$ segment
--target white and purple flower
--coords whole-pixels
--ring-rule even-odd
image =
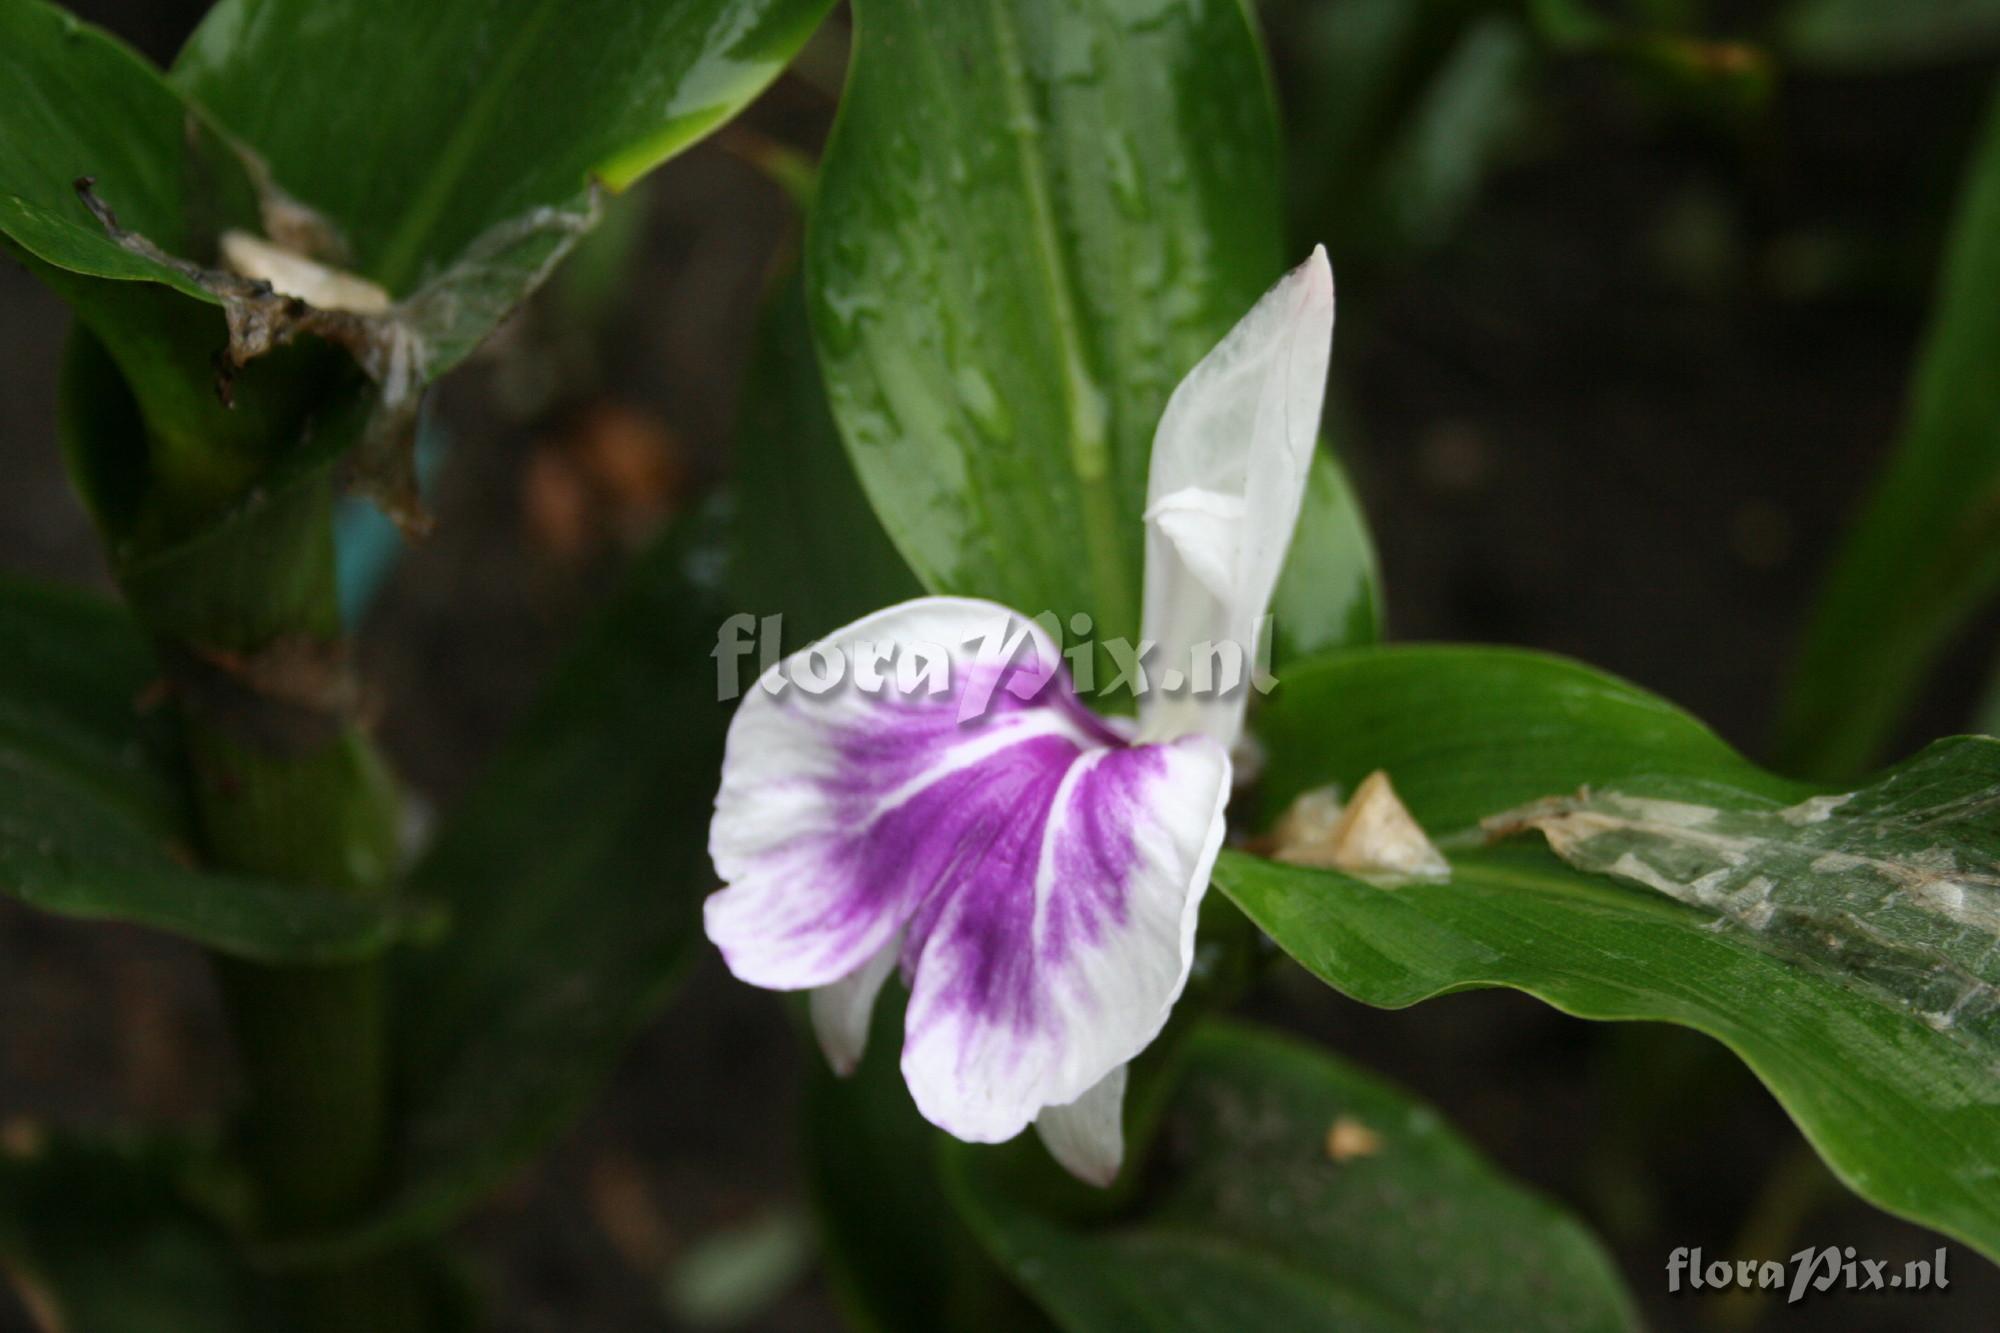
[[[1125,1066],[1159,1034],[1190,973],[1198,909],[1224,836],[1233,747],[1242,729],[1246,691],[1143,693],[1136,725],[1097,718],[1074,697],[1056,643],[1031,620],[988,601],[930,596],[885,609],[831,634],[826,643],[862,661],[899,642],[949,645],[949,688],[940,692],[778,689],[775,666],[745,697],[731,724],[709,847],[724,887],[705,903],[706,930],[738,979],[769,989],[810,991],[813,1023],[828,1058],[843,1073],[859,1062],[875,997],[893,969],[911,989],[901,1067],[918,1108],[934,1123],[965,1141],[1002,1142],[1034,1122],[1054,1156],[1080,1178],[1107,1185],[1120,1167]],[[1317,435],[1334,318],[1333,278],[1322,248],[1263,297],[1175,389],[1156,432],[1150,466],[1142,636],[1169,662],[1216,642],[1253,648],[1295,527]],[[1022,649],[996,663],[987,651],[999,624]],[[987,705],[961,717],[965,691],[986,692]]]

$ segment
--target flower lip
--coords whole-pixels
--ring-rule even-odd
[[[1197,909],[1221,838],[1230,764],[1220,747],[1199,736],[1169,745],[1132,746],[1074,700],[1052,643],[1027,621],[1033,654],[1023,672],[1054,674],[1058,683],[1026,703],[999,689],[996,706],[968,725],[956,716],[963,683],[934,696],[749,692],[732,723],[710,852],[727,886],[704,905],[707,931],[739,978],[774,989],[839,989],[814,1007],[838,1064],[856,1060],[866,1003],[895,958],[912,990],[902,1066],[922,1112],[961,1138],[988,1141],[1012,1137],[1046,1107],[1074,1101],[1154,1038],[1186,979]],[[921,599],[872,616],[834,637],[852,640],[886,632],[950,643],[977,639],[1005,609],[966,599]]]

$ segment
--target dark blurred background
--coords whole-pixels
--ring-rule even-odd
[[[1693,711],[1754,756],[1765,752],[1781,681],[1823,566],[1896,434],[1959,175],[1995,82],[1992,49],[1972,44],[1887,68],[1799,69],[1735,39],[1771,31],[1774,5],[1603,5],[1678,34],[1680,54],[1528,43],[1509,53],[1507,91],[1426,112],[1428,91],[1465,49],[1467,4],[1431,5],[1372,106],[1354,110],[1350,24],[1383,12],[1381,0],[1296,0],[1263,10],[1291,143],[1295,249],[1325,239],[1341,279],[1337,433],[1376,530],[1394,637],[1493,641],[1563,651],[1625,676]],[[840,13],[749,115],[637,188],[557,283],[433,398],[430,426],[453,446],[433,485],[439,533],[405,558],[364,621],[361,641],[386,743],[414,787],[440,806],[461,791],[625,555],[726,471],[739,387],[763,291],[797,242],[798,215],[768,167],[789,152],[816,155],[837,98],[847,32]],[[1268,982],[1251,1009],[1377,1068],[1431,1100],[1506,1169],[1585,1214],[1613,1247],[1651,1322],[1662,1328],[1970,1329],[2000,1327],[2000,1271],[1953,1245],[1948,1293],[1823,1296],[1800,1307],[1667,1296],[1663,1268],[1673,1246],[1771,1258],[1830,1243],[1900,1262],[1939,1242],[1846,1197],[1817,1166],[1768,1095],[1705,1040],[1672,1030],[1584,1025],[1512,993],[1461,994],[1397,1013],[1366,1010],[1291,972]],[[478,1216],[469,1238],[506,1330],[830,1329],[836,1315],[813,1265],[797,1166],[795,1114],[804,1056],[775,998],[734,984],[710,961],[629,1054],[607,1093],[552,1156]],[[135,931],[67,924],[0,902],[0,1131],[33,1120],[214,1119],[233,1092],[219,1011],[195,952]],[[92,532],[65,480],[54,437],[54,383],[67,314],[22,271],[0,264],[0,568],[109,586]],[[1398,216],[1406,174],[1352,125],[1433,113],[1479,144],[1475,162],[1444,164],[1420,215]],[[2000,644],[1991,624],[1955,645],[1904,741],[1966,728]],[[84,0],[72,7],[165,63],[205,8],[198,0]]]

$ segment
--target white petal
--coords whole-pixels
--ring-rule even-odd
[[[865,1052],[873,1009],[881,987],[896,966],[901,937],[890,940],[867,964],[841,980],[811,991],[809,1006],[812,1024],[822,1050],[832,1069],[844,1078],[854,1072]]]
[[[828,646],[856,658],[860,644],[931,642],[951,658],[952,673],[942,694],[753,687],[732,721],[709,848],[726,886],[705,903],[705,928],[738,978],[773,989],[835,988],[816,1002],[816,1018],[836,1066],[854,1056],[866,1001],[894,948],[912,988],[901,1066],[920,1111],[963,1140],[994,1141],[1015,1136],[1046,1106],[1073,1102],[1157,1036],[1190,971],[1197,914],[1222,837],[1231,770],[1225,749],[1202,735],[1160,745],[1133,745],[1075,701],[1054,644],[1027,621],[990,603],[926,598],[868,618],[830,637]],[[1008,636],[1023,650],[1002,668],[977,650]],[[985,688],[985,708],[967,709]]]
[[[1035,1120],[1036,1131],[1053,1158],[1075,1177],[1103,1189],[1115,1180],[1122,1163],[1124,1149],[1122,1121],[1128,1066],[1120,1064],[1074,1102],[1045,1108]]]
[[[1143,637],[1159,643],[1154,662],[1187,676],[1196,645],[1234,642],[1246,661],[1254,659],[1257,629],[1268,607],[1299,513],[1318,429],[1334,318],[1333,276],[1322,247],[1277,283],[1175,389],[1156,432],[1150,466],[1148,508],[1162,517],[1147,523]],[[1141,702],[1142,736],[1163,740],[1197,730],[1230,745],[1240,731],[1246,691],[1192,702],[1154,690]],[[1235,499],[1240,506],[1234,526],[1165,518],[1185,511],[1167,499],[1189,490]]]
[[[1185,983],[1192,960],[1196,917],[1224,831],[1223,809],[1230,786],[1227,753],[1204,736],[1167,744],[1095,751],[1070,764],[1055,788],[1022,800],[1024,820],[993,837],[958,893],[931,898],[910,925],[915,972],[901,1068],[921,1112],[965,1141],[1000,1142],[1020,1132],[1047,1106],[1071,1103],[1154,1040]]]
[[[859,690],[851,676],[824,692],[810,693],[798,683],[813,663],[803,651],[772,668],[747,692],[731,722],[710,837],[710,857],[726,887],[704,903],[705,929],[738,979],[773,989],[814,989],[840,981],[869,963],[894,939],[955,853],[950,846],[916,845],[901,824],[921,814],[909,799],[928,785],[951,780],[968,785],[967,766],[1006,749],[1056,735],[1077,746],[1116,743],[1063,688],[1049,686],[1050,706],[1027,706],[1008,692],[1007,682],[1045,680],[1061,666],[1055,646],[1031,623],[995,603],[927,597],[884,610],[835,632],[823,642],[848,664],[860,660],[862,645],[893,645],[898,661],[934,650],[945,664],[947,690],[939,695],[895,689],[893,664],[883,690]],[[979,666],[980,643],[1018,642],[1019,653],[1003,671]],[[982,716],[962,721],[959,714],[975,682],[992,692]]]

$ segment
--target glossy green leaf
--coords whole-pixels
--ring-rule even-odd
[[[1386,769],[1414,815],[1447,850],[1451,881],[1384,888],[1339,875],[1225,852],[1216,881],[1286,951],[1327,982],[1368,1003],[1397,1007],[1449,991],[1495,985],[1522,989],[1580,1017],[1678,1022],[1724,1041],[1765,1082],[1837,1174],[1872,1202],[2000,1254],[2000,1087],[1992,941],[2000,888],[2000,741],[1946,741],[1842,803],[1811,801],[1814,790],[1759,771],[1682,713],[1634,688],[1569,662],[1505,650],[1417,648],[1340,654],[1287,675],[1263,721],[1274,810],[1303,790]],[[1489,846],[1479,822],[1550,796],[1612,816],[1606,844],[1578,840],[1561,860],[1530,831]],[[1660,828],[1633,824],[1622,798],[1688,803],[1654,808]]]
[[[1091,1214],[1078,1186],[1054,1183],[1028,1143],[1000,1151],[955,1145],[949,1155],[956,1202],[997,1258],[1071,1333],[1194,1333],[1220,1329],[1391,1330],[1454,1328],[1613,1330],[1637,1327],[1633,1309],[1603,1249],[1575,1219],[1502,1177],[1425,1105],[1330,1055],[1254,1029],[1214,1023],[1193,1034],[1140,1201],[1108,1217]],[[1328,1141],[1336,1124],[1359,1150],[1336,1161]]]
[[[1285,661],[1336,649],[1375,642],[1382,634],[1382,610],[1375,550],[1357,499],[1341,465],[1322,449],[1314,461],[1294,538],[1271,603],[1272,628],[1277,640],[1274,661],[1280,671]]]
[[[0,1161],[0,1322],[8,1327],[6,1286],[11,1285],[21,1308],[35,1317],[31,1326],[71,1333],[216,1333],[253,1328],[251,1290],[224,1233],[192,1207],[180,1188],[188,1166],[183,1151],[165,1146],[111,1141],[50,1140],[39,1127],[21,1127]]]
[[[116,364],[140,430],[121,440],[119,467],[129,487],[183,484],[189,471],[222,487],[240,480],[242,465],[234,456],[254,441],[267,448],[293,437],[298,411],[287,395],[293,376],[314,367],[313,349],[291,348],[245,378],[233,413],[217,402],[214,355],[229,339],[218,301],[194,269],[161,260],[163,255],[198,264],[212,262],[218,228],[255,225],[256,203],[243,164],[151,66],[115,39],[43,0],[0,0],[0,134],[10,150],[0,157],[0,243],[68,302]],[[116,240],[79,197],[75,183],[86,176],[124,229],[151,242],[158,252],[145,254]]]
[[[1771,775],[1747,761],[1690,715],[1632,685],[1568,659],[1502,648],[1413,645],[1333,654],[1292,667],[1270,697],[1257,723],[1269,750],[1264,777],[1266,798],[1274,812],[1306,789],[1330,782],[1351,786],[1375,767],[1387,768],[1399,793],[1435,837],[1472,829],[1486,815],[1590,783],[1628,782],[1655,774],[1691,798],[1712,787],[1787,805],[1819,789]]]
[[[863,0],[855,6],[855,53],[806,242],[812,322],[835,413],[865,489],[895,544],[931,591],[988,596],[1030,614],[1090,612],[1103,638],[1137,635],[1142,506],[1152,434],[1171,388],[1281,272],[1276,129],[1259,49],[1242,6],[1232,3],[1168,6],[1129,0],[1082,8],[1046,0],[925,4],[912,0]]]
[[[2000,48],[2000,0],[1808,0],[1793,0],[1781,19],[1778,36],[1784,53],[1795,63],[1815,67],[1859,71],[1965,59],[1968,55]]]
[[[721,615],[714,580],[721,563],[689,526],[671,533],[640,559],[618,597],[557,670],[546,689],[412,874],[408,891],[442,900],[452,908],[454,929],[437,947],[404,955],[399,981],[398,1061],[404,1096],[404,1140],[390,1202],[367,1226],[332,1243],[353,1248],[376,1244],[442,1225],[542,1150],[600,1084],[625,1044],[666,998],[699,941],[699,902],[711,882],[704,840],[728,713],[717,700],[711,648]]]
[[[686,3],[635,5],[616,0],[534,0],[498,5],[486,0],[338,0],[224,0],[212,9],[175,64],[173,82],[258,153],[283,194],[317,212],[344,243],[348,265],[412,301],[410,315],[430,346],[426,370],[436,375],[463,356],[573,243],[594,214],[593,181],[618,191],[731,118],[776,76],[824,15],[830,0],[690,0]]]
[[[383,0],[226,0],[209,11],[169,82],[122,45],[41,0],[0,0],[0,136],[18,147],[0,166],[0,230],[92,328],[128,385],[146,433],[127,443],[118,470],[150,479],[155,520],[175,535],[200,528],[245,493],[279,450],[314,431],[312,411],[343,406],[360,377],[322,339],[339,342],[380,386],[383,412],[365,436],[356,477],[406,520],[419,517],[406,446],[416,388],[462,361],[595,222],[599,184],[619,189],[732,116],[775,76],[824,13],[830,0],[713,0],[641,7],[600,0],[579,7],[546,0],[498,6],[479,0],[410,5]],[[390,311],[362,316],[288,304],[212,268],[225,227],[259,231],[290,248],[379,279],[400,299]],[[216,352],[226,344],[234,363],[256,363],[234,382],[235,411],[217,404]],[[96,197],[117,214],[119,233],[91,215],[72,187],[79,176],[96,177]]]
[[[1874,494],[1835,560],[1807,636],[1782,719],[1779,753],[1785,766],[1813,777],[1850,778],[1875,758],[1947,640],[2000,591],[2000,377],[1992,372],[2000,353],[2000,179],[2000,97],[1996,97],[1983,140],[1973,156],[1938,292],[1937,309],[1920,358],[1905,432]]]
[[[164,283],[205,301],[207,293],[181,274],[119,246],[79,201],[74,184],[79,177],[95,177],[99,196],[113,202],[123,226],[144,233],[170,253],[185,254],[195,247],[192,222],[207,202],[198,192],[215,184],[197,177],[188,145],[189,109],[156,69],[117,40],[44,0],[0,0],[0,46],[9,56],[0,66],[0,131],[10,148],[0,159],[0,231],[36,258],[61,269],[99,277]]]
[[[13,580],[0,580],[0,741],[0,890],[33,907],[67,917],[140,925],[173,933],[229,955],[269,963],[330,963],[372,956],[413,931],[425,930],[432,914],[423,907],[377,904],[242,876],[208,873],[193,867],[193,846],[166,713],[141,711],[142,698],[157,677],[145,640],[124,610],[91,594]]]
[[[922,593],[922,589],[890,542],[862,492],[829,411],[807,323],[802,286],[796,275],[777,285],[765,312],[744,392],[735,458],[734,513],[730,527],[730,582],[737,610],[757,615],[783,614],[784,648],[794,649],[866,614]]]

